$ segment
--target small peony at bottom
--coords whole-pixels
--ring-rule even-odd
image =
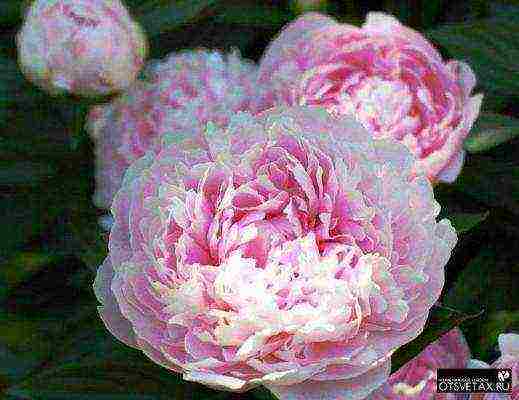
[[[490,365],[480,360],[470,360],[469,365],[472,368],[510,368],[512,371],[512,394],[475,394],[471,395],[470,400],[519,400],[519,334],[511,333],[500,334],[498,338],[498,343],[501,356]]]
[[[459,329],[453,329],[436,341],[427,346],[425,350],[412,360],[407,363],[389,377],[388,381],[370,397],[370,400],[424,400],[428,399],[441,400],[452,400],[461,399],[461,395],[444,393],[437,393],[436,388],[436,378],[437,370],[441,368],[457,369],[462,368],[466,368],[470,357],[470,351],[463,335]]]

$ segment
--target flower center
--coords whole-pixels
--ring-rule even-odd
[[[378,137],[391,137],[393,129],[400,124],[407,118],[411,110],[413,99],[412,94],[405,83],[398,81],[394,81],[384,80],[378,77],[373,77],[364,80],[360,86],[349,94],[346,93],[339,95],[345,98],[339,101],[340,106],[350,108],[349,110],[336,110],[342,113],[350,110],[356,114],[363,125]],[[418,122],[418,118],[408,122]]]

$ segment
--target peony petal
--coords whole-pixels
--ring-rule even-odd
[[[94,291],[97,298],[103,305],[98,307],[100,316],[108,330],[120,341],[131,347],[138,348],[134,335],[131,323],[126,319],[122,315],[110,287],[114,275],[112,265],[108,256],[103,263],[98,269],[95,281],[93,285]]]
[[[439,180],[446,183],[450,183],[454,182],[460,173],[463,165],[466,153],[463,149],[460,152],[456,154],[452,160],[438,173],[437,178]]]
[[[345,399],[358,400],[366,398],[372,392],[380,386],[388,377],[390,370],[390,361],[387,361],[372,369],[367,374],[348,380],[338,381],[318,382],[308,381],[304,383],[292,386],[270,385],[265,385],[271,392],[281,400],[332,400]]]
[[[229,391],[236,392],[240,392],[244,391],[250,387],[246,381],[239,379],[223,375],[216,374],[208,372],[196,371],[188,371],[183,374],[183,378],[187,381],[199,383],[206,385],[214,389],[219,390]]]
[[[379,35],[385,35],[390,38],[397,37],[401,37],[412,43],[425,51],[427,55],[437,62],[441,64],[441,58],[437,50],[418,32],[403,25],[393,16],[380,12],[369,12],[366,17],[366,21],[363,27],[368,33]]]
[[[519,359],[519,334],[509,333],[511,334],[500,334],[498,338],[499,348],[502,354],[513,356]]]

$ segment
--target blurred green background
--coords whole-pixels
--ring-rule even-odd
[[[218,393],[200,386],[182,383],[179,377],[149,362],[142,354],[119,343],[106,332],[96,313],[96,302],[91,289],[96,269],[106,254],[106,234],[98,227],[97,220],[103,214],[90,203],[94,187],[92,145],[84,130],[85,115],[92,102],[69,96],[51,98],[25,80],[17,67],[14,37],[20,26],[27,1],[1,0],[0,5],[0,241],[0,399],[111,399],[270,399],[270,395],[261,389],[245,394]],[[445,57],[466,60],[478,75],[478,90],[485,94],[482,116],[466,144],[469,155],[462,174],[454,185],[438,185],[434,190],[443,207],[442,215],[451,218],[460,235],[460,241],[447,267],[447,281],[440,306],[435,308],[424,334],[394,356],[395,369],[449,328],[460,323],[476,358],[490,360],[496,357],[496,340],[499,333],[519,329],[519,181],[519,2],[513,1],[464,0],[321,1],[183,0],[128,0],[127,4],[148,33],[151,46],[151,58],[160,58],[173,51],[200,46],[223,49],[239,48],[244,56],[257,61],[268,43],[284,25],[306,9],[313,9],[328,13],[345,22],[360,24],[368,11],[384,10],[395,15],[403,22],[421,31],[436,44]]]

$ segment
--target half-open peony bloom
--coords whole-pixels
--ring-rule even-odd
[[[471,360],[470,366],[474,368],[508,368],[512,370],[512,383],[513,385],[511,394],[474,394],[469,398],[472,400],[519,400],[519,334],[509,333],[499,335],[498,340],[501,356],[489,366],[488,364],[478,360]]]
[[[197,50],[171,54],[165,61],[151,63],[146,69],[144,79],[138,81],[126,92],[111,103],[93,108],[89,116],[88,129],[96,144],[96,172],[97,178],[94,202],[100,207],[109,208],[114,194],[120,187],[124,173],[131,163],[141,157],[149,150],[159,151],[164,142],[174,142],[178,137],[191,136],[200,137],[206,123],[210,122],[220,127],[226,125],[232,115],[239,111],[257,112],[262,108],[257,83],[257,68],[254,64],[242,60],[237,53],[223,55],[216,51]]]
[[[433,181],[453,181],[460,172],[464,159],[463,142],[478,115],[483,95],[470,96],[476,80],[471,68],[463,62],[455,61],[444,62],[438,52],[417,32],[402,25],[393,17],[382,13],[369,13],[363,27],[340,24],[328,17],[315,13],[304,15],[288,26],[268,48],[260,64],[260,80],[271,87],[267,100],[274,104],[322,105],[334,114],[354,114],[375,138],[394,138],[407,146],[416,157],[415,170],[426,175]]]
[[[28,10],[23,26],[17,37],[20,65],[27,78],[52,94],[67,92],[83,95],[102,95],[127,88],[135,79],[143,65],[147,50],[146,38],[140,26],[132,19],[124,5],[118,0],[35,0]]]
[[[371,400],[454,400],[458,398],[456,394],[437,393],[436,382],[436,373],[439,368],[466,368],[468,362],[470,357],[470,351],[463,335],[459,329],[453,329],[436,341],[428,346],[422,353],[399,369],[397,372],[393,373],[385,384],[372,395]]]
[[[102,305],[98,310],[108,329],[120,340],[143,351],[157,363],[184,374],[185,379],[225,390],[242,391],[263,384],[282,399],[362,399],[384,382],[389,374],[391,353],[420,334],[429,311],[442,290],[445,265],[456,242],[456,233],[448,220],[435,221],[440,209],[427,178],[410,174],[414,159],[405,147],[393,141],[373,141],[353,118],[337,119],[321,108],[271,109],[257,117],[240,112],[224,130],[208,124],[202,147],[189,138],[165,148],[157,155],[150,153],[131,166],[111,208],[115,221],[110,235],[109,256],[99,270],[94,288]]]

